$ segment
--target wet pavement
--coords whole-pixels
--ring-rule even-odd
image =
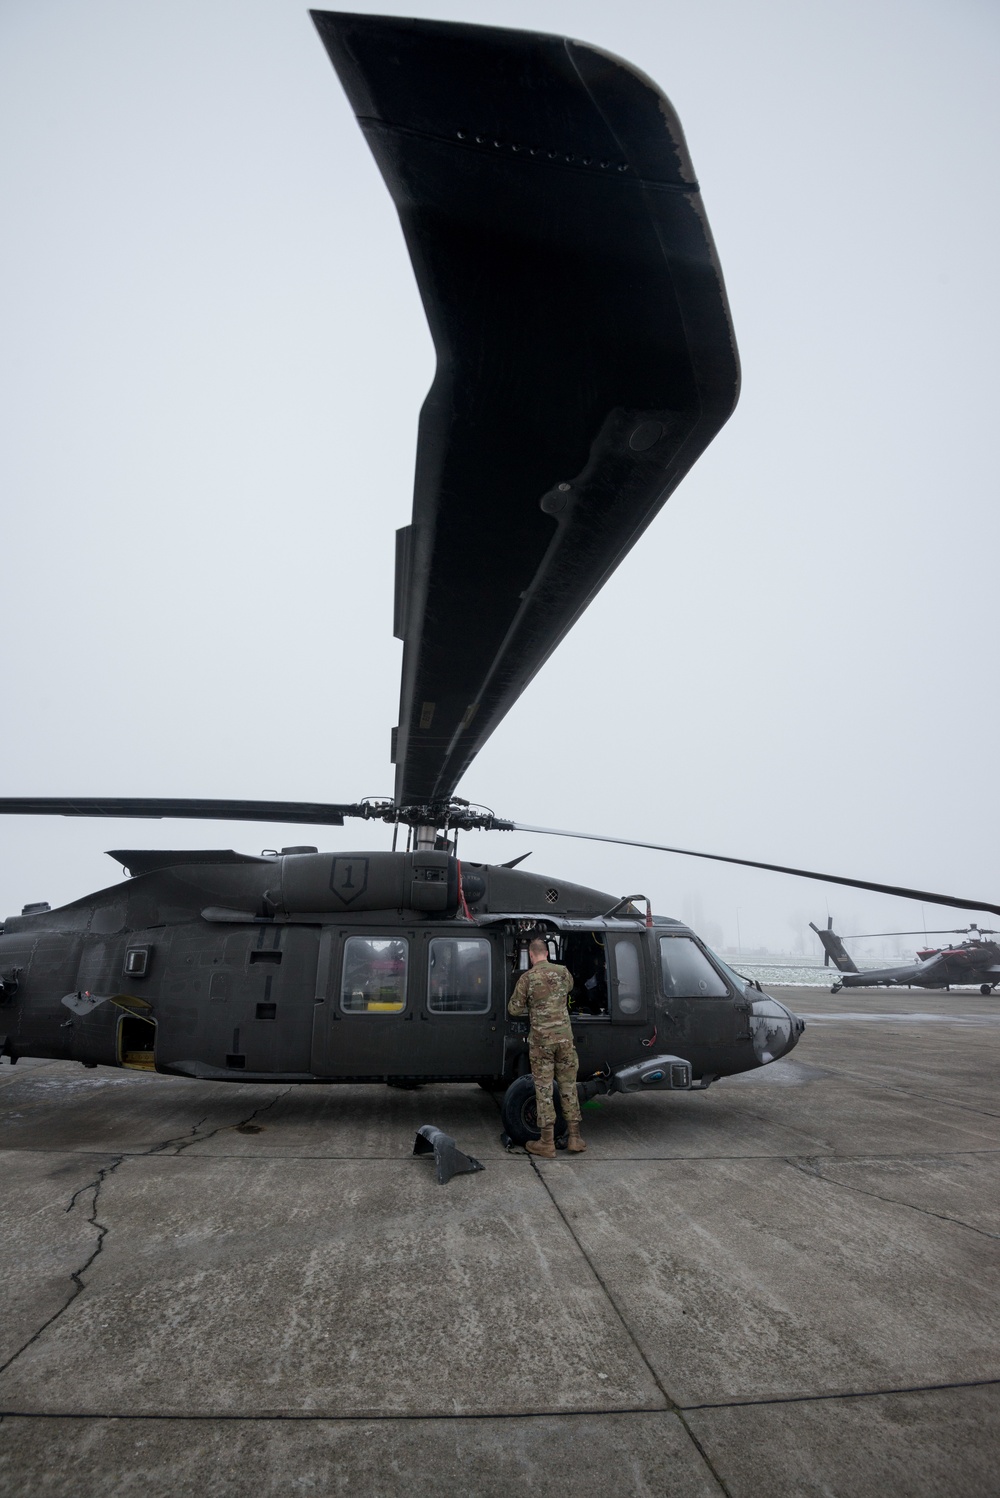
[[[584,1111],[587,1156],[540,1163],[501,1148],[497,1100],[475,1086],[399,1089],[230,1085],[33,1061],[0,1067],[0,1152],[4,1177],[0,1311],[0,1492],[21,1495],[339,1494],[428,1495],[573,1494],[596,1487],[627,1495],[994,1495],[1000,1447],[1000,1102],[997,1091],[1000,1001],[970,993],[773,991],[808,1020],[805,1037],[788,1060],[699,1093],[598,1099]],[[436,1123],[487,1168],[439,1187],[431,1160],[409,1154],[420,1124]]]

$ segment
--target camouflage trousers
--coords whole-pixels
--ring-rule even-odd
[[[579,1063],[572,1037],[546,1037],[532,1029],[529,1039],[529,1057],[536,1095],[537,1120],[539,1127],[554,1123],[556,1118],[553,1096],[553,1077],[558,1084],[563,1114],[567,1122],[579,1122],[581,1118],[580,1107],[576,1087]]]

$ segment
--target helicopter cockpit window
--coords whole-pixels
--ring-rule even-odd
[[[429,957],[427,1005],[430,1012],[480,1014],[489,1011],[491,999],[491,943],[485,938],[449,938],[433,938],[429,944]]]
[[[408,943],[404,938],[351,937],[345,942],[341,994],[341,1008],[347,1012],[386,1013],[401,1012],[405,1006],[407,975]]]
[[[663,991],[668,998],[726,997],[729,991],[724,979],[711,964],[706,956],[690,937],[660,937],[661,974]]]

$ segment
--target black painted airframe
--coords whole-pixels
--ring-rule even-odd
[[[344,854],[292,849],[269,858],[218,853],[114,852],[134,877],[69,906],[8,920],[1,943],[7,995],[8,1050],[224,1081],[359,1082],[477,1081],[505,1088],[529,1071],[524,1024],[506,1018],[506,1001],[532,937],[541,931],[577,979],[571,1002],[584,1092],[707,1085],[713,1078],[760,1064],[793,1045],[800,1027],[785,1009],[712,959],[688,928],[604,893],[502,866],[461,864],[450,851]],[[509,1134],[523,1140],[530,1125],[531,1088],[514,1088],[505,1115]]]

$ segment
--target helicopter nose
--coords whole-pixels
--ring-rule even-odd
[[[753,1002],[750,1023],[752,1042],[758,1062],[763,1065],[787,1055],[797,1043],[805,1028],[805,1022],[782,1004],[771,997],[764,997]]]

